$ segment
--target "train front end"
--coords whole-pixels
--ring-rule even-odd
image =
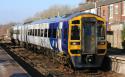
[[[90,14],[82,14],[77,16],[76,16],[72,18],[69,22],[69,28],[68,35],[69,33],[68,42],[68,52],[71,58],[72,63],[75,68],[94,67],[100,67],[103,61],[104,56],[105,56],[107,51],[106,46],[107,48],[106,37],[106,21],[102,18],[96,15]]]

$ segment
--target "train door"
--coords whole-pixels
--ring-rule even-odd
[[[60,22],[58,28],[57,34],[58,42],[57,41],[58,45],[58,49],[59,51],[63,51],[62,48],[62,30],[63,22]]]
[[[62,33],[62,50],[66,52],[64,53],[68,53],[68,27],[69,23],[66,21],[63,22]]]
[[[19,25],[18,30],[19,30],[18,39],[20,41],[22,41],[22,25]]]
[[[26,38],[25,42],[29,42],[27,41],[28,33],[28,27],[29,26],[25,25],[26,29],[25,27],[26,34]]]
[[[60,23],[50,23],[50,31],[51,29],[50,41],[51,47],[56,50],[57,50],[57,28],[59,24]]]
[[[85,39],[83,40],[82,41],[82,52],[85,54],[92,54],[96,53],[96,19],[94,18],[83,18],[82,21],[82,39]]]
[[[43,23],[42,25],[43,29],[43,36],[44,34],[43,39],[43,47],[47,47],[47,44],[48,40],[47,42],[48,34],[48,29],[47,31],[48,27],[47,29],[48,25],[47,23]]]
[[[19,29],[19,25],[17,25],[15,31],[16,29],[16,34],[15,35],[17,36],[15,36],[17,40],[18,44],[19,42],[19,36],[20,30]]]

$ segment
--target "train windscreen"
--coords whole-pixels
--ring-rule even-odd
[[[94,18],[83,18],[82,21],[83,22],[82,25],[82,50],[84,54],[93,54],[97,51],[95,50],[96,48],[96,19]]]

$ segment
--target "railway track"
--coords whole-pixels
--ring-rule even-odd
[[[104,75],[102,71],[99,71],[95,70],[97,71],[93,70],[95,71],[91,71],[85,75],[87,76],[85,77],[104,77]]]
[[[58,62],[53,60],[53,58],[51,57],[48,58],[48,57],[40,53],[36,53],[30,50],[28,50],[24,48],[19,46],[15,46],[9,43],[3,43],[5,44],[0,44],[17,62],[25,69],[27,70],[32,77],[117,77],[117,75],[113,76],[108,76],[112,74],[113,75],[116,73],[112,73],[110,70],[110,72],[106,72],[99,70],[80,70],[75,71],[71,69],[66,66],[62,65]]]

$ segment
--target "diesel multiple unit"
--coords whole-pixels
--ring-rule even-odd
[[[52,52],[58,52],[55,54],[59,54],[60,53],[66,57],[70,58],[71,64],[72,62],[73,67],[77,68],[90,67],[100,67],[103,62],[103,59],[106,54],[107,50],[106,35],[106,21],[102,18],[98,16],[93,14],[85,13],[79,12],[81,13],[77,13],[61,17],[58,17],[41,20],[35,21],[29,24],[22,24],[13,26],[12,30],[12,39],[21,43],[24,45],[31,45],[46,48],[52,50]],[[46,52],[45,50],[44,52]]]

